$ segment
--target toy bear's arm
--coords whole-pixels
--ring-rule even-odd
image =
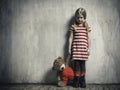
[[[61,71],[57,71],[57,77],[58,81],[61,81]]]
[[[88,55],[90,55],[90,53],[89,48],[90,50],[91,41],[89,37],[91,36],[89,35],[91,31],[90,27],[88,31],[87,30],[88,34]]]

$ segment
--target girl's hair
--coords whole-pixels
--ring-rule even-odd
[[[87,16],[86,11],[84,8],[78,8],[75,13],[75,17],[78,16],[83,15],[83,16],[85,20]],[[86,23],[86,19],[85,22],[83,24],[84,28],[85,26],[87,30],[89,30],[89,26],[87,22]],[[76,21],[75,19],[75,24],[77,24]]]

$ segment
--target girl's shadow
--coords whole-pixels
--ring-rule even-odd
[[[70,31],[69,32],[71,25],[73,25],[75,20],[75,16],[72,16],[70,20],[68,22],[67,27],[66,25],[67,31],[65,35],[65,40],[64,51],[63,49],[64,53],[64,58],[66,63],[68,61],[66,61],[69,54],[68,50],[69,48],[69,43]],[[73,65],[71,64],[73,64],[71,60],[70,59],[69,64],[72,68]]]

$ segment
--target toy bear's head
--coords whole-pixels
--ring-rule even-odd
[[[61,71],[65,69],[65,64],[64,59],[63,59],[60,57],[58,57],[58,59],[57,57],[53,63],[53,68],[51,69],[56,70],[60,70]]]

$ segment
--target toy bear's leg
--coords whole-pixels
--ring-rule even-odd
[[[64,81],[59,81],[58,84],[59,87],[63,87],[66,86],[66,83],[62,82]]]
[[[68,79],[68,77],[67,76],[63,76],[61,79],[62,80],[58,82],[58,86],[62,87],[67,85]]]

